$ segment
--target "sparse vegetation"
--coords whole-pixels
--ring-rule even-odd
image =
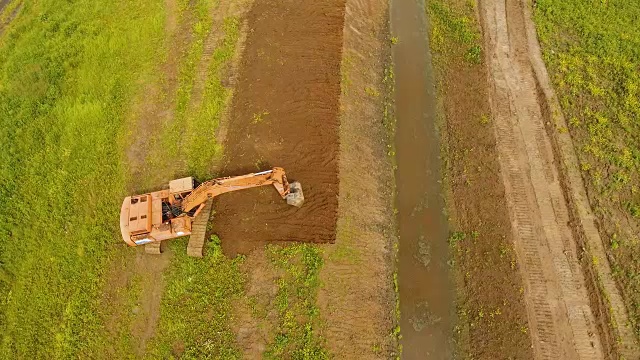
[[[202,178],[212,177],[211,163],[222,156],[222,145],[216,141],[216,135],[223,115],[230,102],[232,92],[229,87],[223,85],[222,80],[226,69],[236,53],[236,47],[239,37],[239,19],[232,17],[226,17],[223,23],[222,30],[224,35],[222,39],[217,45],[212,55],[211,62],[207,70],[207,75],[204,92],[200,103],[190,114],[186,119],[185,144],[189,173]],[[265,111],[265,116],[269,113]]]
[[[339,220],[339,225],[337,228],[337,243],[333,251],[329,254],[328,258],[332,261],[346,262],[350,264],[356,264],[361,262],[360,250],[357,245],[357,238],[362,235],[352,226],[352,217],[346,216]]]
[[[640,78],[638,71],[640,64],[640,29],[637,25],[640,9],[636,3],[620,1],[577,1],[537,0],[534,14],[544,59],[548,68],[577,151],[592,206],[601,220],[604,238],[612,239],[609,251],[612,256],[614,272],[622,287],[637,334],[640,335],[640,283],[636,278],[640,271],[640,257],[638,232],[640,221],[637,216],[640,199],[638,188],[640,181],[640,150],[638,146],[640,139]],[[560,132],[568,130],[557,128]]]
[[[169,244],[174,253],[171,266],[165,275],[166,287],[163,297],[158,328],[154,340],[148,348],[148,359],[179,357],[194,359],[212,358],[227,359],[238,359],[242,353],[236,344],[236,337],[230,325],[234,303],[244,292],[245,275],[240,271],[240,265],[244,261],[243,257],[227,258],[222,252],[219,239],[213,235],[207,246],[205,258],[193,258],[186,255],[186,241],[175,240]]]
[[[269,113],[267,110],[260,112],[254,114],[252,123],[254,124],[258,124],[262,122]]]
[[[285,357],[290,357],[296,359],[328,359],[329,355],[324,346],[324,341],[318,332],[322,325],[319,316],[319,309],[316,304],[317,295],[320,284],[318,276],[323,264],[323,260],[320,247],[310,244],[297,244],[283,247],[272,245],[266,248],[272,264],[278,269],[284,271],[284,275],[276,280],[278,288],[275,301],[279,319],[275,337],[269,344],[264,353],[265,359],[281,359]]]
[[[374,88],[370,86],[366,86],[368,87],[365,87],[365,93],[369,96],[373,97],[377,97],[380,95],[378,91]]]

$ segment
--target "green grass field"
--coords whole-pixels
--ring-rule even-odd
[[[0,259],[3,276],[0,315],[0,358],[59,358],[86,357],[101,353],[105,344],[98,303],[103,286],[103,274],[112,248],[120,245],[117,226],[118,210],[125,188],[125,166],[123,160],[123,119],[131,98],[138,89],[138,84],[151,74],[163,38],[164,12],[160,3],[150,1],[130,2],[100,2],[81,0],[72,2],[49,1],[25,2],[20,14],[9,26],[0,40],[0,134],[0,219]]]
[[[583,174],[589,188],[590,199],[596,213],[602,220],[610,246],[609,251],[612,256],[615,275],[622,285],[635,326],[636,333],[640,335],[640,254],[638,232],[640,221],[640,53],[640,28],[637,23],[640,16],[640,7],[634,1],[538,0],[535,10],[535,19],[545,61],[548,68],[565,116],[570,124],[568,129],[558,129],[558,131],[569,131],[574,140]]]

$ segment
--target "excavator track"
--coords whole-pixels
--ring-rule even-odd
[[[206,201],[205,205],[201,211],[198,215],[194,220],[192,226],[192,230],[189,241],[187,249],[187,255],[194,257],[203,257],[203,250],[207,228],[207,226],[211,213],[213,200],[211,199]]]
[[[155,242],[144,245],[145,251],[148,254],[159,255],[163,253],[164,249],[164,241],[160,241],[162,242]]]

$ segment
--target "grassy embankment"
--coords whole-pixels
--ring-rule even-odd
[[[117,226],[119,207],[125,189],[126,169],[123,162],[124,114],[133,95],[150,75],[161,44],[164,20],[163,7],[154,2],[100,2],[81,0],[72,3],[53,1],[25,2],[20,14],[6,29],[0,41],[0,139],[0,219],[0,264],[3,276],[0,287],[0,358],[43,358],[98,357],[107,347],[99,302],[105,268],[114,245],[120,243]]]
[[[124,120],[136,92],[143,91],[143,84],[153,81],[162,50],[164,7],[147,3],[98,5],[91,3],[63,6],[52,1],[26,7],[0,41],[0,63],[3,69],[0,90],[0,110],[3,114],[2,145],[2,218],[7,220],[0,226],[0,255],[2,260],[0,290],[0,327],[2,331],[2,357],[36,357],[40,354],[57,357],[104,356],[108,343],[102,322],[102,310],[99,306],[105,272],[114,244],[120,244],[117,222],[119,205],[127,184],[127,171],[123,155],[127,146]],[[175,289],[185,289],[184,279],[197,278],[203,285],[194,290],[195,304],[219,310],[227,308],[240,283],[235,260],[222,259],[212,244],[213,249],[204,261],[196,262],[177,255],[167,276],[168,289],[155,353],[166,356],[167,342],[177,333],[186,340],[184,349],[191,354],[203,336],[216,345],[215,354],[230,354],[234,351],[233,336],[210,337],[212,327],[202,330],[208,320],[196,316],[202,313],[179,295]],[[201,175],[207,171],[206,165],[218,152],[218,148],[209,148],[221,111],[231,93],[220,84],[219,72],[233,55],[238,35],[237,20],[230,18],[224,21],[225,37],[213,53],[201,107],[180,111],[182,145],[168,153],[168,160],[176,159],[186,153],[189,170]],[[208,16],[213,2],[199,2],[193,6],[198,18],[194,26],[195,39],[181,67],[178,107],[186,104],[195,76],[195,64],[202,53],[203,41],[212,24]],[[128,288],[130,305],[134,306],[141,287],[134,281]],[[228,329],[224,318],[215,329]],[[118,351],[126,351],[127,344],[117,344]],[[126,343],[131,339],[124,334],[118,341]],[[221,290],[224,296],[208,296]],[[214,277],[219,273],[228,274],[225,278]],[[191,6],[183,2],[182,12]],[[213,349],[204,346],[201,352]]]
[[[569,131],[574,141],[592,206],[602,225],[603,238],[610,243],[607,248],[615,275],[621,285],[637,335],[640,335],[640,257],[638,232],[640,228],[640,128],[640,30],[638,24],[640,9],[637,3],[621,1],[604,1],[596,2],[580,0],[573,1],[537,0],[534,15],[544,58],[564,114],[569,124],[569,129],[557,128],[562,132]]]
[[[521,283],[512,243],[510,226],[500,172],[487,92],[487,80],[480,29],[475,16],[475,1],[455,0],[451,1],[429,0],[427,8],[430,25],[430,44],[432,51],[438,98],[439,125],[441,129],[443,148],[444,184],[447,191],[447,207],[453,232],[450,238],[451,264],[457,287],[457,322],[454,340],[456,354],[461,358],[511,358],[526,359],[532,357]]]

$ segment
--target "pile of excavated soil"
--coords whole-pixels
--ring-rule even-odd
[[[261,243],[277,241],[334,242],[337,216],[339,127],[340,62],[342,45],[344,0],[310,2],[269,0],[255,3],[248,15],[249,32],[232,107],[225,144],[225,158],[224,175],[232,175],[265,170],[275,166],[284,167],[290,180],[301,181],[306,200],[302,208],[297,208],[287,205],[273,188],[259,188],[227,194],[217,198],[214,204],[214,230],[221,238],[225,252],[229,254],[246,253]]]

